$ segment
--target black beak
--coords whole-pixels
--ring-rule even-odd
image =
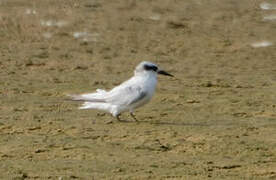
[[[157,73],[160,74],[168,76],[174,77],[174,76],[170,74],[165,71],[161,70],[158,70]]]

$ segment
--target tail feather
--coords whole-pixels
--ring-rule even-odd
[[[76,95],[72,94],[72,95],[69,94],[68,96],[74,101],[80,101],[97,102],[106,102],[104,96],[105,96],[107,92],[106,91],[101,89],[97,89],[96,92],[97,93],[92,93],[84,94]]]
[[[106,111],[112,113],[114,108],[115,107],[111,104],[106,102],[105,97],[109,94],[107,94],[108,92],[104,90],[100,89],[97,89],[95,93],[91,93],[85,94],[76,95],[72,94],[73,95],[66,95],[68,96],[74,101],[82,101],[83,103],[79,109],[96,109]]]
[[[108,92],[102,89],[96,89],[97,93],[99,93],[104,94]]]
[[[96,103],[88,102],[84,102],[81,107],[78,108],[81,109],[95,109],[102,110],[110,112],[112,106],[110,104],[106,103]]]

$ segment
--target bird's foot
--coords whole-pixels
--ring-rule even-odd
[[[130,113],[131,117],[137,122],[139,122],[135,116],[131,111]]]
[[[122,121],[120,118],[120,114],[116,116],[116,118],[119,122],[123,122]]]

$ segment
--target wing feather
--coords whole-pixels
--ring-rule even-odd
[[[141,100],[147,96],[147,94],[142,88],[140,85],[139,80],[131,78],[127,81],[109,91],[101,90],[102,89],[97,89],[95,93],[91,93],[78,95],[70,95],[71,99],[75,101],[96,102],[100,102],[109,103],[113,105],[126,106],[136,103]]]
[[[141,87],[136,84],[125,84],[124,86],[120,86],[115,88],[109,92],[106,98],[106,102],[113,103],[111,104],[118,105],[130,105],[135,103],[139,101],[144,98],[147,94],[143,91]]]
[[[134,104],[139,101],[145,98],[147,94],[146,92],[141,91],[137,96],[130,101],[128,105],[130,105]]]

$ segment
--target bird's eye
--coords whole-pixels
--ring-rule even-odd
[[[149,71],[150,70],[157,71],[158,68],[156,66],[152,65],[145,64],[144,67],[145,70]]]

